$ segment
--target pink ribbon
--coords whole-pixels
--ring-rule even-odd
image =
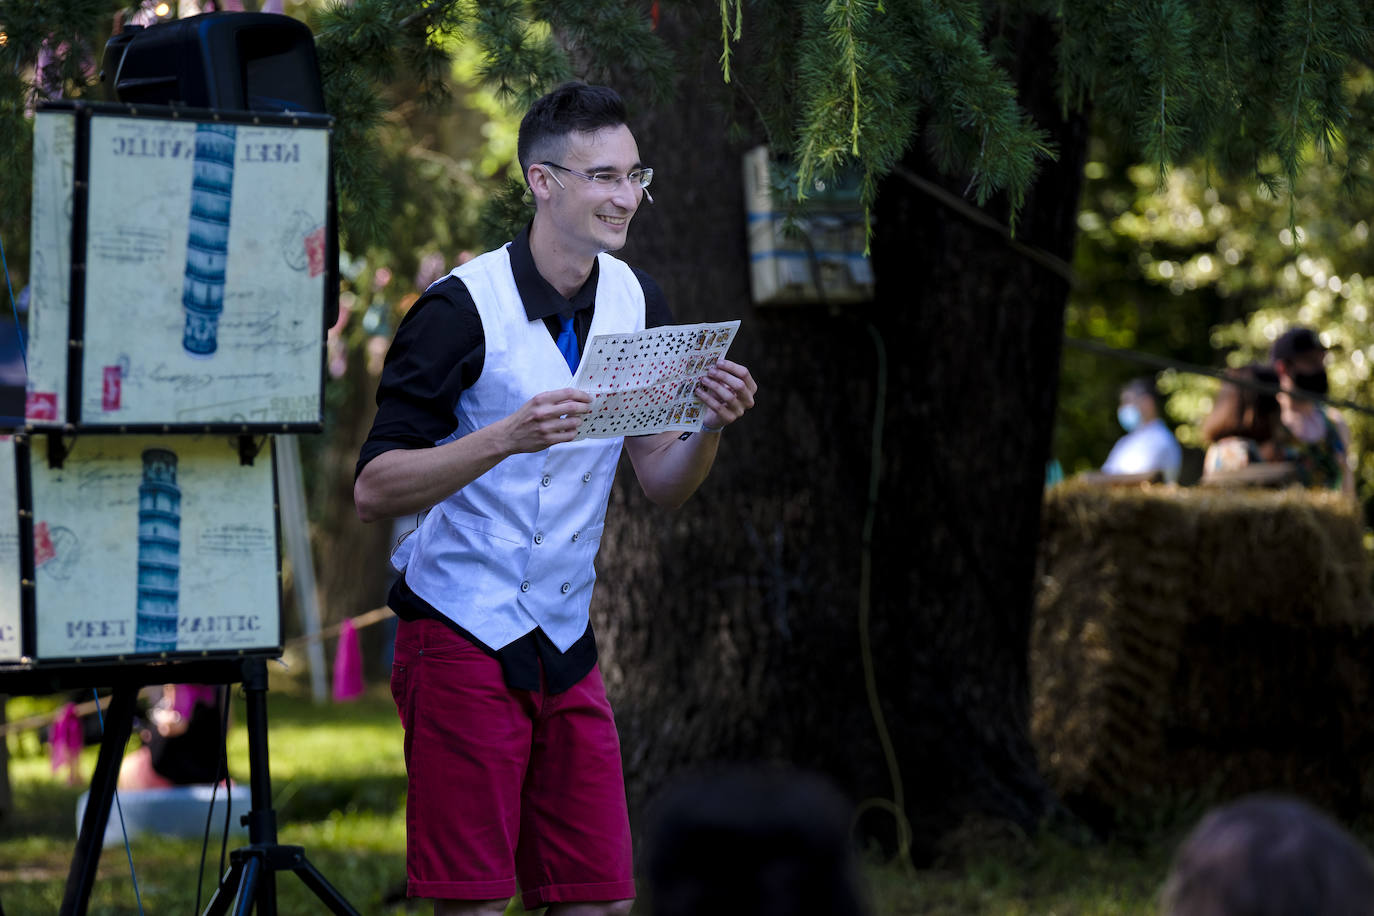
[[[173,685],[173,696],[172,709],[184,719],[189,720],[193,714],[196,705],[202,705],[212,709],[215,705],[217,688],[207,685],[185,684]]]
[[[364,692],[361,658],[356,629],[351,620],[345,620],[340,630],[339,641],[334,661],[333,682],[333,697],[336,702],[354,699]]]
[[[69,767],[68,779],[71,784],[79,783],[79,756],[84,743],[83,728],[74,703],[67,703],[60,711],[50,730],[51,764],[52,772],[56,773],[64,766]]]

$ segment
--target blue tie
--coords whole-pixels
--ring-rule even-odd
[[[579,360],[578,344],[576,335],[573,328],[573,317],[571,313],[567,318],[560,318],[561,324],[561,329],[556,342],[568,365],[571,372],[576,373]]]

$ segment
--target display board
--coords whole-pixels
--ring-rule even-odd
[[[183,113],[169,108],[70,103],[36,112],[32,229],[31,337],[26,421],[36,428],[73,424],[94,431],[316,431],[321,427],[325,316],[337,286],[329,251],[329,118],[309,115]]]
[[[22,660],[21,619],[19,509],[18,502],[14,439],[9,436],[0,436],[0,664]]]
[[[14,447],[20,522],[18,540],[22,580],[22,641],[25,655],[32,662],[159,659],[253,652],[281,653],[279,562],[273,463],[269,444],[246,465],[234,436],[91,436],[60,447],[51,436],[19,437]]]

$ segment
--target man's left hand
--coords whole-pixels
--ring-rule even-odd
[[[696,389],[696,393],[708,409],[704,422],[704,427],[719,428],[735,422],[749,409],[754,406],[757,386],[747,367],[722,358],[703,376]]]

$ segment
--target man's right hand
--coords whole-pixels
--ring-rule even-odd
[[[533,397],[510,415],[461,437],[432,448],[394,449],[384,452],[365,465],[354,484],[355,507],[361,520],[365,522],[411,514],[432,506],[468,484],[512,454],[534,452],[574,439],[583,417],[590,412],[592,396],[575,388],[547,391]]]
[[[574,387],[543,392],[533,397],[501,422],[507,449],[510,454],[536,452],[558,443],[572,441],[583,419],[591,411],[592,395]]]

